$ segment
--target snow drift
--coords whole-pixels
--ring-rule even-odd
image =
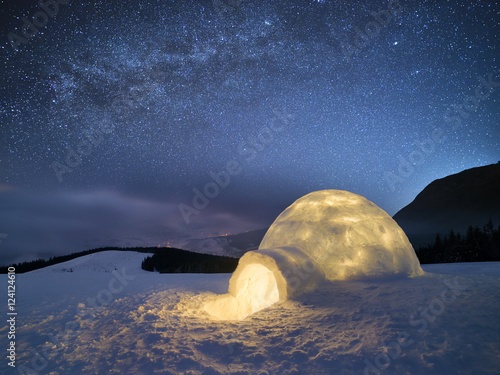
[[[214,317],[221,319],[240,319],[278,302],[314,289],[321,280],[344,280],[401,275],[411,277],[423,274],[420,264],[410,243],[404,232],[386,212],[362,196],[342,190],[324,190],[311,193],[299,199],[279,215],[267,232],[260,245],[258,250],[247,252],[241,259],[229,282],[229,293],[216,298],[205,305],[205,310]]]

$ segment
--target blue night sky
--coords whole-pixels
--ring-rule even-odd
[[[392,215],[410,202],[431,181],[468,168],[495,163],[500,159],[499,103],[500,75],[498,61],[500,5],[494,1],[311,1],[307,0],[275,1],[233,0],[195,1],[178,0],[64,1],[60,3],[10,0],[1,2],[0,84],[0,264],[105,246],[157,246],[176,239],[246,231],[269,226],[280,212],[304,194],[321,189],[344,189],[363,195]]]

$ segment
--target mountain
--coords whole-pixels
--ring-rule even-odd
[[[408,205],[395,214],[393,218],[402,228],[409,238],[412,245],[416,248],[433,242],[437,232],[443,235],[448,234],[451,229],[464,235],[469,225],[483,227],[491,217],[495,226],[500,223],[500,162],[494,164],[470,169],[433,181]]]
[[[175,247],[191,251],[209,254],[235,257],[239,258],[246,252],[250,250],[254,250],[258,248],[260,243],[268,229],[267,228],[231,235],[221,236],[198,239],[188,239],[175,242]]]

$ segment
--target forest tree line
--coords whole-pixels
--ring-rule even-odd
[[[166,249],[157,249],[153,255],[145,258],[142,263],[142,269],[149,271],[156,271],[162,273],[231,273],[236,269],[239,259],[230,257],[198,253],[172,248]]]
[[[492,261],[500,261],[500,226],[495,229],[491,218],[483,228],[469,226],[465,235],[451,231],[443,237],[437,234],[433,245],[420,247],[416,253],[421,264],[436,263],[473,262]]]

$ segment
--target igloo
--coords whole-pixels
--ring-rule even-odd
[[[296,201],[278,216],[265,235],[258,250],[246,252],[240,260],[229,282],[228,293],[208,301],[203,308],[216,319],[242,319],[251,314],[275,303],[312,290],[323,280],[347,280],[393,276],[413,277],[424,274],[413,248],[402,229],[387,213],[372,202],[361,196],[347,191],[335,190],[323,190],[310,193]]]

